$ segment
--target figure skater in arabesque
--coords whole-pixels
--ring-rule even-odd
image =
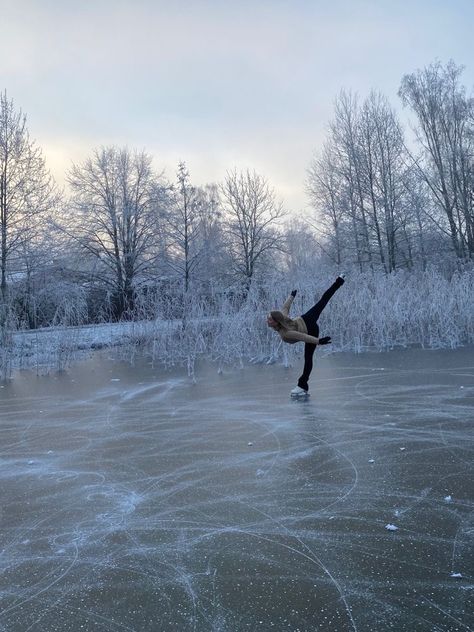
[[[319,301],[305,313],[295,319],[289,318],[289,310],[297,292],[293,290],[280,311],[272,311],[268,314],[267,321],[268,326],[274,329],[280,336],[284,342],[291,344],[301,341],[305,343],[304,354],[304,368],[297,385],[291,392],[291,397],[307,397],[309,393],[308,381],[313,367],[313,355],[317,345],[325,345],[331,343],[331,336],[319,338],[319,332],[318,319],[321,313],[333,295],[345,283],[344,274],[340,274],[335,281],[323,294]]]

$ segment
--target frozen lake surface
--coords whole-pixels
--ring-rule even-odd
[[[196,385],[180,374],[156,371],[145,365],[133,368],[98,357],[56,377],[36,377],[26,372],[0,388],[0,632],[134,632],[347,631],[448,632],[474,630],[474,353],[472,348],[453,351],[408,350],[364,355],[334,354],[318,359],[311,381],[312,398],[304,403],[288,399],[300,367],[255,366],[218,375],[214,368],[198,370]]]

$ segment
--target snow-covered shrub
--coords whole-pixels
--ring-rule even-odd
[[[382,350],[400,346],[418,345],[430,348],[454,347],[474,343],[474,273],[470,271],[457,273],[449,279],[434,269],[419,272],[398,271],[391,274],[350,272],[344,285],[331,300],[319,319],[320,335],[330,335],[334,343],[323,352],[342,350],[360,352],[366,350]],[[310,308],[335,279],[336,271],[325,270],[318,278],[308,279],[301,277],[290,282],[281,276],[267,277],[263,283],[252,285],[247,293],[217,289],[204,299],[198,295],[188,295],[184,319],[156,318],[151,329],[143,326],[136,339],[141,341],[140,353],[145,351],[151,355],[154,363],[168,365],[187,365],[191,376],[197,358],[206,357],[221,367],[226,364],[241,364],[246,361],[255,362],[282,362],[287,365],[302,361],[302,345],[288,345],[283,343],[277,334],[266,326],[266,315],[272,309],[280,308],[292,289],[299,290],[290,312],[292,316],[300,315]],[[161,303],[155,313],[167,314],[167,308]]]
[[[224,365],[241,365],[245,362],[281,362],[286,365],[301,363],[303,352],[302,344],[288,345],[283,343],[278,335],[265,324],[269,310],[280,308],[292,289],[299,290],[289,315],[296,316],[308,310],[334,281],[338,271],[325,269],[315,278],[287,278],[275,272],[246,290],[208,286],[205,292],[194,291],[179,297],[173,293],[149,295],[146,302],[136,304],[134,313],[127,316],[126,322],[107,325],[114,327],[113,344],[118,345],[120,357],[131,362],[138,356],[148,355],[155,365],[186,366],[190,376],[194,375],[196,361],[201,358],[210,359],[221,369]],[[391,274],[349,272],[344,286],[336,292],[319,319],[320,336],[332,336],[332,345],[319,350],[317,354],[340,351],[384,350],[399,346],[419,345],[428,348],[453,348],[474,343],[474,270],[468,269],[456,272],[449,279],[432,267],[424,271],[397,271]],[[77,349],[84,348],[84,336],[91,337],[91,328],[80,327],[84,303],[58,302],[51,327],[41,331],[16,335],[16,348],[5,332],[0,357],[0,369],[5,376],[11,366],[26,367],[34,361],[40,371],[65,368],[75,356]],[[97,330],[106,325],[95,325]]]

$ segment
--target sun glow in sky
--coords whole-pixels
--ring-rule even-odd
[[[365,97],[372,88],[381,91],[406,120],[397,92],[402,76],[438,59],[444,63],[450,59],[466,67],[462,80],[470,92],[474,82],[474,46],[473,42],[474,6],[473,0],[332,0],[240,0],[232,3],[210,0],[165,2],[161,0],[0,0],[0,87],[28,117],[29,131],[43,149],[50,170],[62,185],[72,161],[82,161],[96,146],[114,144],[147,151],[153,155],[155,167],[173,179],[178,161],[185,160],[195,185],[221,180],[228,169],[249,167],[267,177],[287,209],[297,214],[309,206],[303,185],[311,157],[321,148],[337,94],[343,87]]]

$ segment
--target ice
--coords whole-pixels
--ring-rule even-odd
[[[474,389],[466,384],[474,375],[473,349],[450,351],[401,350],[382,354],[336,354],[318,357],[311,381],[312,398],[298,406],[288,396],[302,368],[255,364],[240,370],[197,365],[194,385],[181,371],[162,372],[137,361],[133,368],[100,355],[66,373],[39,378],[23,371],[0,390],[0,630],[11,632],[74,632],[78,630],[152,632],[240,632],[251,630],[358,632],[384,630],[433,632],[474,629],[472,598],[474,558],[473,437]]]
[[[399,528],[395,525],[390,523],[386,525],[385,524],[385,529],[389,531],[397,531],[398,529]],[[400,515],[398,514],[396,513],[396,515]]]

